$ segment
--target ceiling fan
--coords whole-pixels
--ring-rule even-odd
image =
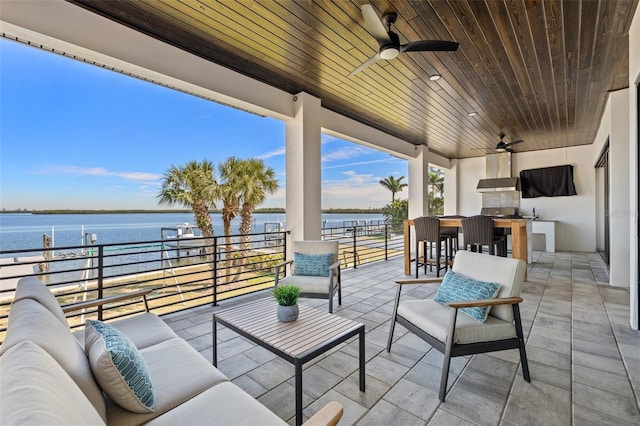
[[[513,153],[514,151],[511,147],[512,145],[524,142],[524,140],[520,140],[512,141],[508,143],[504,142],[503,139],[506,135],[504,133],[500,133],[499,136],[500,140],[496,146],[496,151],[499,152],[506,152]]]
[[[374,38],[378,42],[379,48],[378,53],[352,71],[348,76],[352,76],[365,69],[380,59],[389,60],[393,59],[403,52],[444,51],[457,51],[459,43],[451,41],[437,40],[421,40],[400,45],[399,36],[390,29],[397,19],[397,12],[390,12],[383,15],[381,20],[377,15],[371,4],[362,4],[361,9],[367,30]]]

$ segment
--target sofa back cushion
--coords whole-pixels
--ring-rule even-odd
[[[0,423],[4,426],[41,425],[104,425],[105,421],[62,367],[44,350],[30,341],[22,341],[4,352],[0,358],[0,376],[2,380],[0,388]]]
[[[32,299],[22,299],[13,302],[10,309],[7,332],[4,341],[0,347],[0,353],[4,354],[13,347],[28,340],[40,347],[52,357],[66,372],[82,391],[101,417],[106,420],[106,410],[103,395],[92,374],[89,362],[81,345],[70,332],[68,326],[64,325],[44,306]]]
[[[68,327],[68,322],[62,308],[53,294],[40,280],[33,276],[29,276],[20,279],[17,286],[14,300],[31,299],[36,301],[48,310],[64,325]]]

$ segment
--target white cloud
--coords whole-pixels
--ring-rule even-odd
[[[61,165],[59,166],[53,166],[42,169],[38,174],[70,174],[88,176],[99,176],[118,177],[127,180],[139,182],[156,182],[164,177],[160,174],[141,172],[120,172],[110,171],[101,167],[87,168],[76,166]]]
[[[273,157],[285,155],[286,151],[285,147],[284,146],[275,150],[268,152],[257,157],[257,158],[262,159],[268,159]]]
[[[382,159],[365,161],[348,163],[330,166],[323,166],[322,169],[332,169],[336,168],[349,167],[361,165],[380,163],[385,163],[389,164],[396,163],[402,163],[402,160],[395,160],[391,158],[387,159]],[[400,172],[392,172],[395,174],[400,174]]]
[[[345,160],[371,154],[376,151],[368,148],[361,146],[354,145],[345,147],[326,154],[322,156],[322,162],[329,161]]]

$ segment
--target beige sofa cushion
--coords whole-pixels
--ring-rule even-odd
[[[434,301],[432,298],[424,300],[406,300],[401,302],[398,307],[398,315],[404,318],[443,343],[446,342],[449,320],[453,309]],[[484,323],[479,323],[470,317],[459,311],[457,317],[454,343],[463,344],[486,341],[492,341],[516,337],[515,327],[512,322],[505,321],[490,315]]]
[[[82,346],[72,335],[68,327],[60,323],[56,317],[42,305],[34,300],[27,298],[12,302],[9,317],[9,324],[5,339],[0,348],[0,353],[4,353],[14,346],[26,340],[30,340],[50,354],[80,388],[101,416],[106,419],[106,412],[103,394],[94,379],[89,363]]]
[[[109,324],[125,334],[134,344],[138,349],[142,349],[153,346],[167,340],[178,337],[176,333],[159,317],[152,313],[144,313],[112,322],[109,322]]]
[[[48,310],[64,325],[68,328],[69,326],[65,315],[57,300],[51,291],[43,283],[33,276],[29,276],[20,279],[17,286],[14,300],[29,299],[35,300]]]
[[[226,382],[217,385],[163,415],[156,418],[149,422],[149,426],[173,426],[178,425],[201,426],[257,426],[282,426],[287,424],[272,412],[236,385],[230,382]]]
[[[40,347],[29,341],[24,341],[14,345],[0,356],[0,424],[4,426],[71,425],[105,425],[104,420],[61,366]]]
[[[179,338],[174,338],[148,348],[141,349],[140,351],[147,365],[154,389],[155,399],[155,412],[143,414],[133,413],[113,404],[107,406],[107,418],[109,424],[117,424],[121,426],[142,424],[172,409],[208,389],[222,382],[228,381],[227,377],[218,370],[208,361],[185,341]],[[218,408],[224,407],[218,404]]]

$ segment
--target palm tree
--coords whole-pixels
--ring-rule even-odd
[[[243,245],[246,249],[248,237],[252,230],[252,215],[256,207],[265,201],[267,195],[275,192],[279,186],[274,170],[270,167],[266,167],[263,161],[259,159],[248,159],[244,161],[242,181],[240,185],[242,196],[240,233],[242,234]]]
[[[408,184],[402,182],[405,176],[400,176],[397,180],[394,176],[390,176],[378,182],[392,192],[392,204],[395,200],[395,194],[401,192],[404,188],[408,186]]]
[[[441,173],[431,171],[430,170],[428,174],[429,178],[429,185],[431,188],[431,192],[437,192],[437,196],[441,198],[443,197],[444,187],[444,177]]]
[[[214,173],[214,166],[212,162],[204,160],[201,162],[191,161],[180,167],[173,166],[165,172],[161,190],[158,196],[160,205],[172,206],[177,204],[192,209],[196,224],[202,233],[203,237],[213,237],[214,233],[211,217],[208,210],[215,207],[214,202],[218,186]]]
[[[231,225],[232,220],[240,214],[241,180],[244,162],[237,157],[231,156],[218,166],[220,178],[219,189],[218,194],[223,204],[222,211],[222,217],[224,230],[224,234],[228,237],[232,234]]]
[[[443,214],[444,200],[444,177],[438,169],[430,169],[428,174],[429,182],[428,184],[430,188],[428,193],[429,207],[429,215],[438,215]]]

